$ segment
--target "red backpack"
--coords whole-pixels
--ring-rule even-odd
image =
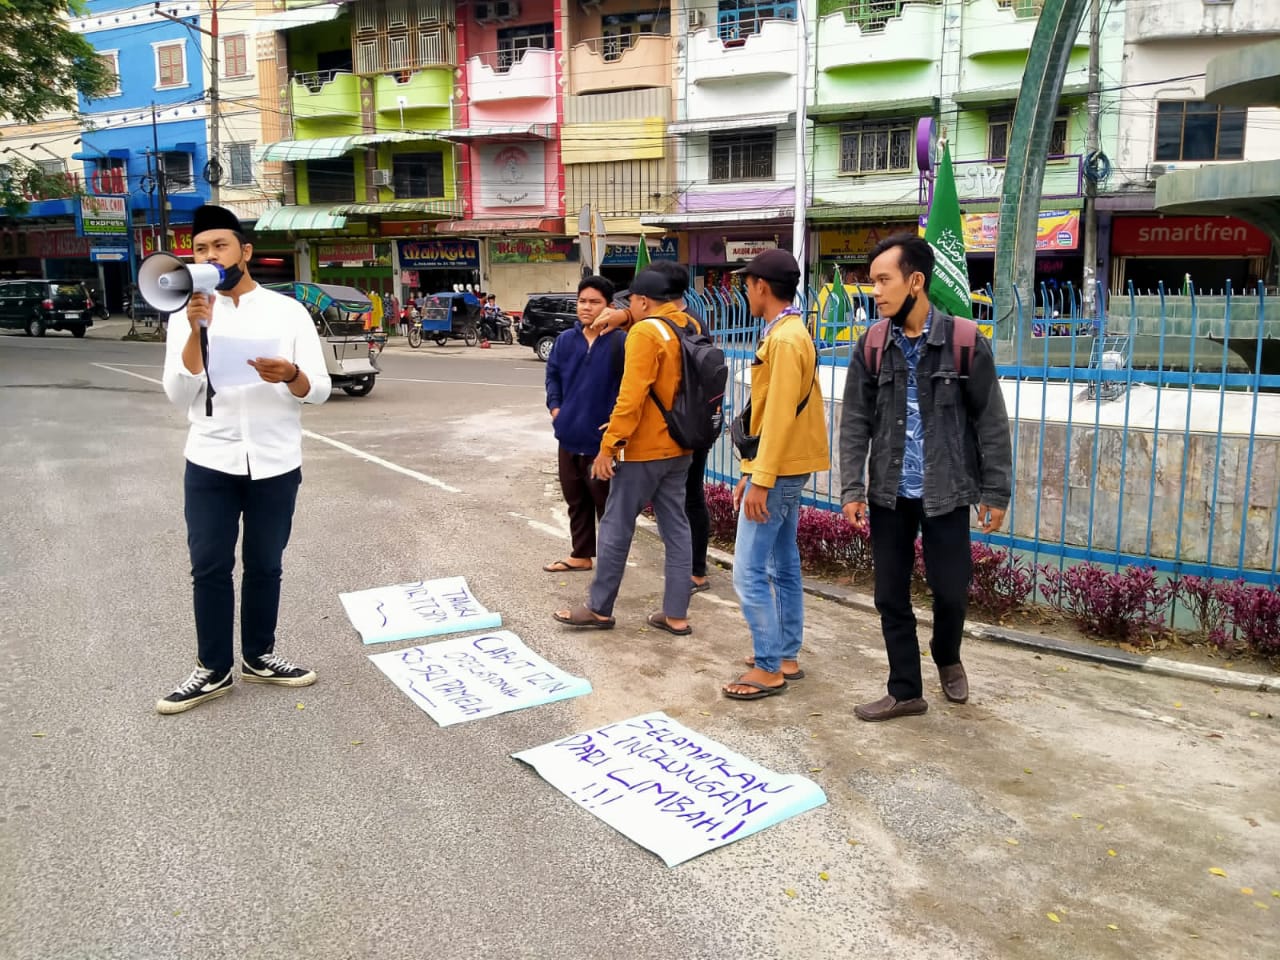
[[[969,318],[953,317],[952,347],[955,368],[959,376],[968,377],[971,358],[975,347],[978,330],[978,324]],[[873,376],[878,377],[889,332],[889,320],[881,319],[870,327],[863,341],[864,363]]]

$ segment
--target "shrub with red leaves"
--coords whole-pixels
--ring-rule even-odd
[[[1110,573],[1093,563],[1083,563],[1062,570],[1046,565],[1040,567],[1042,597],[1067,614],[1087,633],[1114,639],[1126,639],[1142,631],[1158,633],[1165,629],[1166,614],[1174,589],[1172,584],[1160,585],[1152,567],[1129,567],[1120,573]]]
[[[993,548],[981,542],[971,542],[971,555],[973,572],[969,590],[969,600],[972,605],[987,614],[1001,618],[1024,604],[1033,595],[1035,580],[1031,565],[1008,551]]]

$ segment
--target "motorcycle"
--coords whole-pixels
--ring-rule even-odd
[[[508,344],[514,343],[514,332],[512,319],[500,310],[495,313],[486,315],[482,314],[480,320],[479,329],[481,339]]]

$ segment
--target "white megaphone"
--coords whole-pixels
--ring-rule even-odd
[[[216,263],[188,264],[169,252],[156,252],[146,257],[140,265],[138,273],[138,286],[140,294],[148,304],[159,311],[170,313],[183,309],[189,301],[193,293],[211,294],[223,280],[226,272]]]

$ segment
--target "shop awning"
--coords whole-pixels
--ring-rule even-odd
[[[763,208],[748,210],[711,210],[686,213],[666,214],[643,217],[641,223],[647,227],[689,227],[737,224],[766,223],[791,220],[794,216],[794,207]]]
[[[1015,103],[1021,91],[1021,86],[968,90],[959,90],[952,95],[953,102],[963,107],[981,107]],[[1075,98],[1087,95],[1089,86],[1083,83],[1063,84],[1060,96],[1064,98]]]
[[[555,136],[555,128],[553,124],[537,123],[535,124],[522,124],[500,125],[454,129],[439,131],[435,135],[442,139],[460,141],[505,140],[549,140]]]
[[[921,97],[873,102],[846,102],[814,105],[808,108],[807,115],[816,122],[832,122],[880,117],[919,117],[936,115],[940,101],[935,97]]]
[[[343,12],[343,8],[339,3],[325,2],[317,2],[309,6],[277,11],[271,16],[257,22],[254,27],[258,33],[278,31],[329,21],[337,18]]]
[[[332,213],[344,216],[361,216],[391,214],[407,214],[452,217],[459,215],[462,208],[461,202],[456,200],[404,200],[400,201],[343,204],[330,208]]]
[[[386,143],[396,143],[440,139],[439,132],[423,132],[417,133],[395,132],[391,133],[368,134],[300,140],[280,141],[261,147],[257,153],[258,160],[265,162],[281,162],[336,158],[358,148]]]
[[[697,133],[741,129],[777,127],[794,123],[795,113],[772,113],[737,117],[675,122],[668,125],[668,132],[675,134]]]
[[[861,222],[886,222],[915,220],[919,215],[928,213],[927,206],[912,203],[898,204],[868,204],[822,204],[810,206],[807,211],[807,218],[812,221],[838,222],[842,221]]]
[[[474,235],[524,233],[542,233],[564,235],[565,218],[512,218],[514,219],[466,220],[440,224],[436,228],[436,232],[441,234],[462,235]]]
[[[255,225],[255,232],[288,231],[310,231],[340,229],[346,225],[346,217],[336,214],[333,207],[325,206],[301,206],[291,205],[267,209],[260,214]]]

